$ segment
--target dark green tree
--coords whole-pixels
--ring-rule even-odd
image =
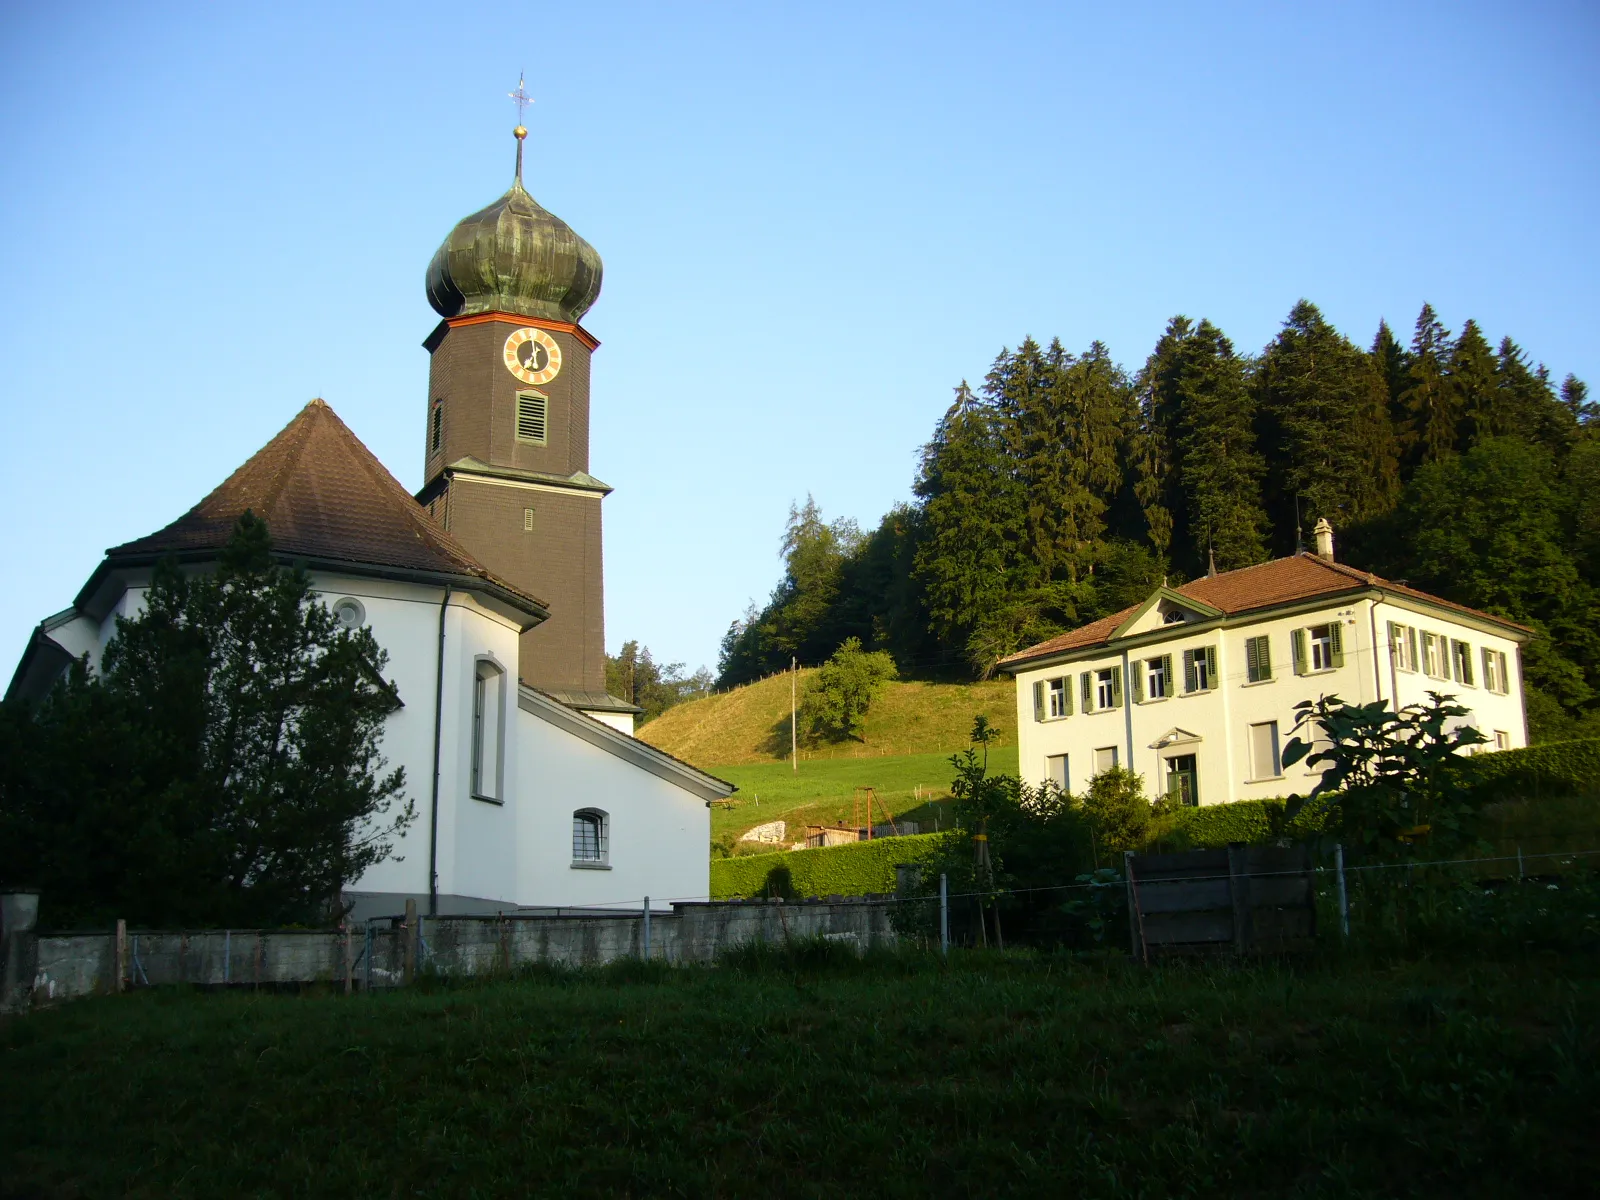
[[[1468,319],[1454,344],[1448,368],[1460,408],[1460,449],[1465,451],[1485,439],[1518,433],[1515,414],[1504,408],[1497,380],[1498,365],[1492,348],[1475,321]]]
[[[641,647],[637,641],[630,640],[624,643],[617,655],[606,655],[607,690],[611,695],[637,705],[643,710],[638,719],[641,725],[657,717],[677,704],[707,693],[711,685],[710,673],[703,668],[693,675],[686,675],[684,663],[656,664],[648,647]]]
[[[1442,325],[1431,306],[1425,303],[1417,319],[1410,351],[1406,385],[1399,398],[1403,421],[1401,428],[1401,452],[1403,462],[1411,468],[1454,454],[1460,438],[1461,408],[1460,396],[1448,368],[1455,349],[1449,331]]]
[[[1572,413],[1558,400],[1551,385],[1548,372],[1543,365],[1531,366],[1524,351],[1510,337],[1502,338],[1497,353],[1497,384],[1501,398],[1499,407],[1505,414],[1503,427],[1561,456],[1568,449],[1576,432],[1576,424]]]
[[[1208,320],[1195,325],[1183,316],[1173,318],[1141,376],[1146,416],[1141,424],[1154,429],[1168,466],[1158,503],[1172,514],[1172,561],[1179,571],[1192,577],[1207,571],[1213,552],[1218,569],[1227,570],[1263,561],[1268,524],[1260,493],[1265,466],[1256,450],[1255,399],[1248,385],[1245,362],[1236,355],[1230,341]]]
[[[368,629],[347,629],[313,596],[306,572],[273,565],[266,525],[246,512],[211,574],[190,574],[167,562],[157,568],[140,614],[119,620],[96,675],[82,663],[36,708],[8,702],[4,711],[6,758],[0,769],[0,872],[41,885],[49,920],[103,922],[119,916],[147,925],[264,925],[326,921],[335,914],[340,889],[391,853],[392,841],[415,818],[400,769],[386,774],[378,743],[386,716],[400,701],[382,675],[386,657]]]
[[[1385,320],[1380,320],[1379,327],[1369,354],[1385,383],[1392,424],[1398,427],[1403,423],[1404,415],[1401,405],[1401,398],[1408,385],[1410,361],[1405,346],[1397,339]]]
[[[1370,355],[1358,349],[1330,325],[1315,306],[1304,299],[1295,305],[1279,334],[1267,348],[1254,375],[1260,408],[1258,448],[1269,465],[1267,491],[1280,553],[1294,548],[1306,527],[1323,515],[1338,525],[1376,517],[1391,509],[1399,489],[1398,451],[1387,409],[1387,387]]]

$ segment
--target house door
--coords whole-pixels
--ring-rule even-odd
[[[1167,769],[1167,794],[1181,806],[1198,806],[1198,786],[1196,762],[1196,756],[1192,754],[1170,756],[1166,759]]]

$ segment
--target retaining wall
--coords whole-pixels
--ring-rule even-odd
[[[676,903],[670,913],[652,912],[647,923],[643,912],[612,915],[557,916],[505,914],[374,921],[348,930],[123,931],[35,935],[32,930],[8,929],[8,970],[0,1008],[11,1011],[95,993],[179,983],[208,986],[294,985],[319,982],[350,988],[400,987],[421,971],[456,976],[486,975],[536,963],[575,967],[645,957],[673,964],[709,964],[725,951],[745,944],[822,936],[848,941],[862,949],[895,941],[886,903],[867,899],[802,903]]]

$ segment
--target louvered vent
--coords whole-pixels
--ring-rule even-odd
[[[516,425],[515,437],[518,441],[544,445],[547,439],[547,420],[548,400],[544,394],[538,392],[518,393],[517,400]]]

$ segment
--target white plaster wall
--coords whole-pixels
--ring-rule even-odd
[[[1525,700],[1518,643],[1507,637],[1439,618],[1423,608],[1386,601],[1375,606],[1378,636],[1385,646],[1382,657],[1386,697],[1398,692],[1400,707],[1425,702],[1430,691],[1452,696],[1472,713],[1472,721],[1489,739],[1492,748],[1495,731],[1507,732],[1511,749],[1527,745]],[[1419,640],[1422,632],[1431,632],[1467,642],[1471,647],[1474,677],[1472,686],[1427,676],[1422,670],[1407,673],[1391,662],[1386,646],[1387,623],[1391,621],[1417,629]],[[1505,654],[1510,686],[1505,694],[1493,693],[1483,686],[1481,652],[1483,646]]]
[[[613,905],[637,907],[647,894],[655,906],[672,899],[706,898],[709,893],[709,811],[703,799],[616,756],[527,711],[517,709],[517,738],[522,769],[517,796],[521,903],[532,906]],[[581,808],[597,808],[609,814],[609,871],[572,867],[572,813]]]
[[[633,736],[635,732],[635,714],[600,711],[582,710],[588,716],[610,727],[628,735]]]
[[[1356,704],[1396,697],[1387,644],[1387,620],[1396,620],[1470,643],[1478,670],[1478,648],[1485,645],[1505,651],[1513,681],[1510,695],[1502,696],[1419,675],[1398,675],[1400,706],[1421,701],[1429,688],[1457,697],[1474,711],[1479,727],[1491,738],[1495,729],[1510,731],[1512,747],[1525,744],[1521,682],[1516,642],[1416,611],[1397,614],[1394,606],[1365,599],[1190,635],[1176,628],[1170,640],[1145,644],[1124,654],[1106,652],[1053,666],[1026,669],[1017,676],[1020,769],[1025,780],[1038,785],[1046,778],[1046,756],[1068,754],[1071,790],[1080,793],[1088,787],[1096,747],[1118,746],[1119,760],[1145,776],[1147,794],[1158,795],[1165,789],[1165,757],[1175,753],[1195,753],[1201,804],[1304,793],[1321,773],[1298,764],[1277,778],[1251,779],[1250,725],[1277,721],[1280,747],[1293,735],[1296,703],[1334,695]],[[1293,672],[1291,631],[1336,620],[1343,626],[1344,663],[1340,668],[1297,676]],[[1124,667],[1124,708],[1083,714],[1078,675],[1113,665]],[[1149,657],[1171,654],[1176,695],[1132,705],[1128,670]],[[1220,687],[1204,693],[1183,695],[1182,651],[1205,645],[1217,646]],[[1032,684],[1071,673],[1074,713],[1068,717],[1035,721]],[[1249,684],[1246,671],[1245,639],[1268,634],[1273,661],[1272,681]],[[1176,727],[1198,736],[1196,744],[1157,749],[1153,744]]]

